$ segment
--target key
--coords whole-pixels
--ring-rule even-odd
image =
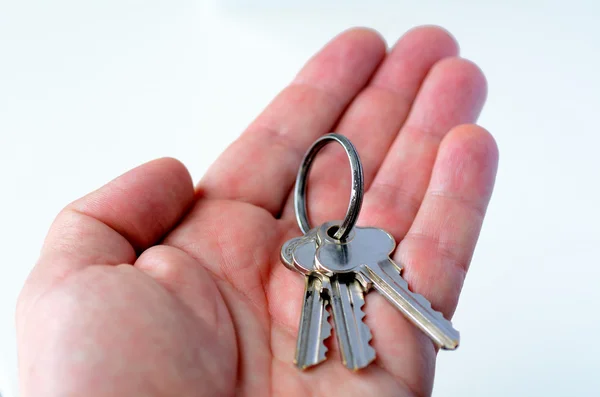
[[[294,265],[293,253],[296,247],[306,242],[309,246],[311,243],[316,245],[317,232],[318,228],[313,228],[304,235],[299,237],[293,238],[284,243],[281,250],[280,258],[283,264],[289,269],[294,271],[298,270]],[[311,266],[311,270],[301,271],[302,273],[306,274],[313,270]]]
[[[327,338],[331,335],[331,327],[328,321],[329,314],[326,308],[328,303],[324,296],[323,285],[322,279],[317,275],[307,275],[305,278],[305,289],[296,348],[294,363],[297,367],[303,370],[318,364],[326,359],[327,348],[324,343]]]
[[[324,295],[323,281],[326,277],[310,271],[301,271],[305,276],[305,288],[294,362],[297,367],[303,370],[318,364],[326,359],[327,348],[324,343],[331,334],[331,327],[328,321],[329,315],[327,309],[328,301]],[[300,245],[306,245],[309,249],[316,246],[316,229],[313,229],[303,236],[291,239],[282,246],[281,253],[281,260],[284,265],[291,270],[298,271],[294,266],[293,253],[296,247]],[[314,259],[315,248],[313,248],[312,253]]]
[[[375,350],[371,347],[369,343],[372,338],[371,331],[363,321],[365,315],[361,308],[364,304],[364,293],[361,284],[356,280],[350,280],[340,281],[337,277],[332,280],[330,296],[334,322],[335,330],[343,362],[346,367],[353,370],[357,370],[368,366],[376,357]]]
[[[349,369],[356,370],[366,367],[376,358],[375,350],[368,344],[372,338],[371,331],[363,320],[365,315],[362,309],[364,302],[364,292],[362,286],[352,274],[330,278],[321,274],[320,277],[323,283],[323,288],[327,290],[332,311],[335,331],[343,363]],[[315,255],[318,246],[308,238],[305,242],[296,244],[292,253],[293,263],[297,270],[303,273],[311,275],[317,274],[315,270]]]
[[[332,238],[340,222],[328,222],[321,226],[317,233],[317,239],[319,243],[315,258],[316,267],[325,274],[331,277],[341,274],[355,273],[367,288],[372,286],[398,309],[416,326],[427,335],[442,349],[453,350],[459,346],[459,332],[453,328],[451,322],[445,319],[441,313],[434,310],[431,305],[423,296],[410,291],[407,283],[400,275],[402,268],[393,262],[390,257],[395,247],[395,242],[393,237],[382,229],[370,227],[355,227],[343,243]]]

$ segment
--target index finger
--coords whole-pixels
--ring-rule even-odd
[[[337,36],[309,61],[290,85],[282,91],[237,141],[226,150],[209,170],[199,185],[204,197],[239,200],[263,207],[277,217],[294,182],[297,169],[305,151],[316,138],[330,131],[351,101],[367,83],[386,53],[385,43],[376,32],[366,29],[352,29]]]

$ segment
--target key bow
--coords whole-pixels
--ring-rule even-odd
[[[317,231],[317,237],[319,241],[319,246],[315,253],[316,267],[325,274],[331,275],[335,273],[350,273],[360,266],[372,262],[374,258],[387,261],[395,249],[396,245],[395,240],[390,234],[381,229],[372,227],[361,227],[355,226],[346,240],[340,241],[333,238],[333,231],[340,224],[334,221],[323,224]]]

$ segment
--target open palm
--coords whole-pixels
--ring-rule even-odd
[[[403,265],[411,289],[425,296],[447,317],[452,317],[494,184],[498,151],[491,135],[473,124],[487,95],[484,77],[475,65],[457,57],[457,44],[443,29],[424,26],[408,32],[389,52],[376,32],[356,28],[341,34],[310,60],[290,86],[286,88],[216,162],[195,189],[186,168],[174,159],[160,159],[138,167],[64,209],[52,226],[38,262],[21,293],[17,313],[21,391],[23,396],[270,396],[430,395],[437,352],[432,342],[375,292],[367,295],[365,310],[378,357],[374,364],[356,373],[347,370],[341,363],[332,337],[327,361],[311,370],[300,372],[292,365],[304,283],[302,277],[279,263],[279,250],[284,241],[300,234],[294,218],[291,192],[301,157],[316,137],[334,130],[349,137],[357,148],[364,165],[366,195],[358,224],[383,227],[400,242],[394,258]],[[309,210],[314,224],[343,217],[351,185],[344,150],[330,145],[318,156],[309,181]]]

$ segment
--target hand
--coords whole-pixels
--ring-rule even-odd
[[[383,40],[371,30],[355,29],[340,34],[310,60],[290,86],[285,89],[211,167],[195,190],[186,168],[174,159],[162,159],[140,166],[65,208],[53,223],[37,263],[21,293],[16,311],[22,396],[260,396],[353,395],[402,396],[431,394],[436,354],[434,344],[376,292],[368,294],[365,310],[377,353],[376,363],[355,374],[341,364],[333,341],[326,363],[302,373],[292,365],[303,290],[303,277],[281,266],[278,253],[283,242],[300,234],[294,218],[291,192],[302,155],[318,136],[331,131],[343,133],[353,141],[363,159],[366,194],[358,225],[374,225],[388,230],[400,243],[394,255],[413,291],[422,294],[449,319],[454,311],[493,187],[497,163],[497,149],[493,138],[482,128],[469,124],[475,121],[486,97],[486,82],[476,65],[457,57],[457,44],[443,29],[424,26],[408,32],[387,54]],[[350,180],[344,151],[330,144],[318,157],[311,174],[308,202],[313,224],[344,217]]]

